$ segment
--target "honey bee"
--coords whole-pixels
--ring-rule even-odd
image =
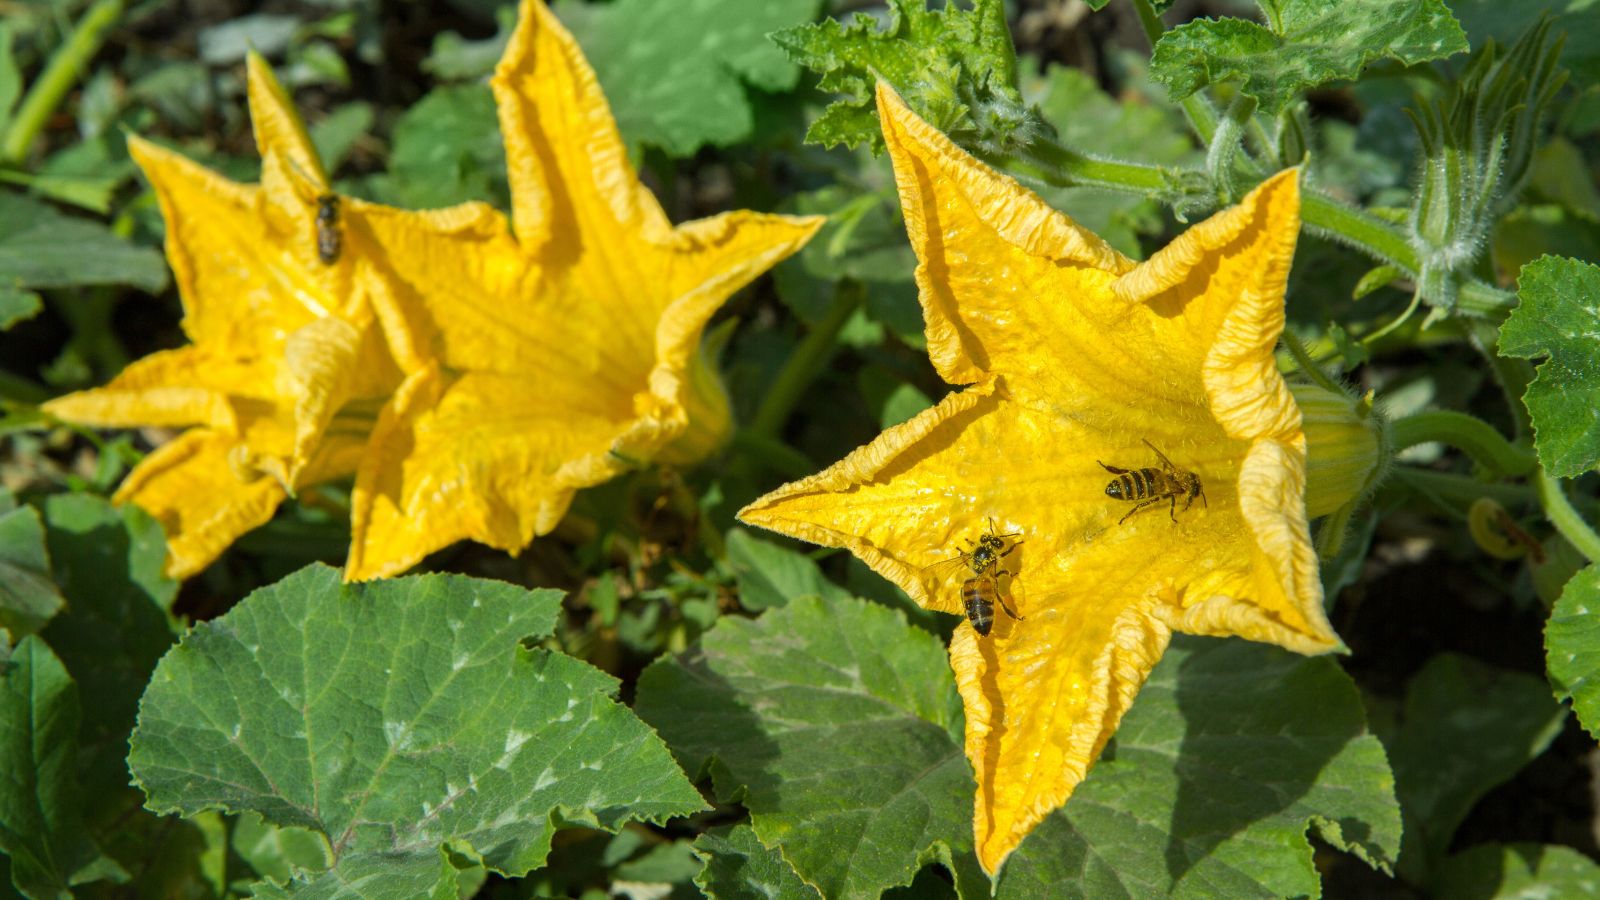
[[[1162,468],[1148,467],[1133,469],[1118,468],[1096,460],[1106,470],[1116,476],[1105,486],[1105,494],[1112,498],[1134,503],[1133,507],[1118,520],[1118,525],[1135,513],[1165,499],[1170,499],[1169,515],[1176,524],[1176,500],[1181,496],[1186,497],[1185,511],[1189,509],[1196,496],[1208,507],[1200,478],[1196,473],[1178,468],[1157,448],[1147,438],[1142,441],[1160,460]]]
[[[342,246],[342,237],[339,221],[339,198],[336,194],[328,193],[318,196],[315,222],[318,256],[323,264],[331,265],[338,260]]]
[[[999,588],[999,577],[1015,574],[999,565],[1000,561],[1022,545],[1020,541],[1006,547],[1006,539],[1020,536],[1021,533],[995,534],[994,522],[990,518],[988,530],[974,542],[968,539],[968,548],[959,552],[957,556],[931,565],[926,569],[936,569],[957,562],[966,564],[974,574],[962,583],[961,592],[966,615],[974,630],[981,636],[987,636],[992,629],[994,604],[998,603],[1010,617],[1021,622],[1023,618],[1010,608]]]

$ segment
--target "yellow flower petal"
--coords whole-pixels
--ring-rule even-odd
[[[275,480],[265,477],[241,478],[233,461],[241,444],[230,436],[200,427],[189,431],[151,453],[130,474],[113,499],[117,502],[133,502],[158,521],[167,535],[168,555],[165,570],[170,577],[181,579],[200,572],[239,536],[267,522],[287,494]]]
[[[133,136],[129,151],[155,190],[167,227],[166,249],[185,312],[183,326],[194,345],[137,361],[105,387],[52,400],[45,409],[60,418],[101,426],[204,425],[154,454],[130,476],[119,497],[146,507],[168,528],[173,572],[197,572],[243,531],[265,520],[288,491],[352,473],[379,406],[403,378],[384,340],[386,330],[375,314],[373,299],[393,296],[395,274],[379,255],[361,252],[374,244],[360,221],[344,215],[334,227],[354,230],[354,245],[332,262],[322,260],[318,246],[318,199],[328,190],[325,174],[297,114],[264,62],[252,53],[248,62],[250,106],[263,161],[261,186],[237,184],[161,147]],[[353,203],[357,216],[375,207]]]
[[[660,452],[689,428],[689,405],[722,413],[691,370],[705,324],[731,294],[808,241],[822,221],[738,211],[674,227],[632,169],[597,81],[575,42],[541,2],[528,0],[492,82],[506,143],[514,226],[509,233],[494,213],[472,205],[436,212],[431,220],[360,212],[395,277],[392,294],[373,302],[409,381],[386,408],[353,493],[353,546],[346,576],[355,580],[403,571],[433,550],[466,537],[514,552],[555,526],[577,489],[599,483]],[[435,235],[447,232],[476,245],[471,253],[442,250]]]
[[[1270,641],[1300,652],[1324,652],[1340,646],[1326,620],[1304,511],[1305,445],[1298,411],[1272,360],[1283,322],[1283,292],[1299,226],[1296,174],[1284,172],[1137,267],[1015,183],[971,158],[879,86],[879,107],[914,249],[932,359],[947,381],[972,384],[819,474],[772,492],[740,513],[745,521],[826,545],[846,547],[928,607],[957,613],[968,569],[943,565],[988,531],[1009,536],[999,590],[1020,619],[998,609],[986,638],[964,622],[951,643],[951,658],[967,711],[967,752],[979,780],[974,823],[980,861],[991,873],[1043,817],[1067,799],[1108,740],[1175,630]],[[1160,489],[1142,511],[1105,493],[1115,477],[1107,468],[1198,476],[1204,497]]]

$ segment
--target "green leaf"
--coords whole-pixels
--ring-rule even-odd
[[[1600,897],[1600,866],[1580,852],[1564,846],[1529,843],[1483,844],[1456,854],[1449,859],[1430,886],[1432,896],[1463,900],[1513,900],[1517,899]]]
[[[1401,871],[1421,880],[1432,861],[1443,858],[1457,829],[1473,806],[1491,789],[1508,780],[1545,749],[1560,731],[1567,713],[1552,697],[1544,680],[1494,668],[1458,654],[1436,654],[1409,684],[1402,717],[1387,746],[1406,820]]]
[[[715,829],[701,834],[694,843],[695,852],[704,862],[704,868],[694,881],[711,900],[767,900],[771,898],[822,898],[816,889],[805,883],[777,851],[763,846],[750,826],[741,824],[731,829]]]
[[[245,814],[237,818],[232,829],[231,848],[260,876],[277,884],[287,883],[296,871],[320,872],[332,867],[331,849],[321,834],[302,828],[272,826],[256,814]]]
[[[1269,24],[1265,26],[1239,18],[1197,19],[1165,33],[1156,44],[1151,63],[1151,77],[1167,86],[1174,100],[1185,98],[1210,85],[1235,81],[1242,93],[1257,99],[1262,111],[1275,116],[1300,92],[1331,81],[1355,78],[1369,62],[1388,57],[1408,66],[1468,50],[1464,31],[1441,0],[1260,0]]]
[[[891,21],[882,31],[876,18],[858,12],[847,27],[832,19],[778,31],[770,36],[793,60],[820,75],[819,88],[846,96],[830,105],[809,129],[806,138],[812,144],[883,147],[876,115],[874,91],[877,79],[885,79],[918,114],[959,142],[1003,146],[1025,133],[1031,122],[1017,86],[1017,63],[1001,0],[975,0],[971,11],[952,5],[929,11],[922,0],[889,0]]]
[[[1573,576],[1564,587],[1545,628],[1548,675],[1559,699],[1570,699],[1579,722],[1593,736],[1600,737],[1600,565],[1590,565]]]
[[[543,864],[554,832],[566,822],[614,831],[628,820],[659,821],[705,808],[658,738],[613,698],[619,683],[609,675],[562,654],[528,646],[553,631],[561,594],[452,575],[431,575],[341,586],[337,570],[316,564],[252,594],[222,618],[198,626],[162,660],[142,701],[128,763],[155,812],[255,811],[271,824],[309,828],[327,837],[334,850],[335,866],[305,887],[314,895],[383,897],[454,896],[456,860],[472,854],[493,870],[518,877]]]
[[[489,76],[503,55],[516,21],[516,8],[508,4],[495,9],[496,33],[491,37],[479,40],[468,40],[455,31],[448,31],[435,35],[429,55],[422,63],[422,68],[436,80],[447,81],[467,80]]]
[[[64,216],[49,206],[10,191],[0,191],[0,285],[24,288],[45,288],[108,284],[129,284],[155,294],[167,284],[167,268],[160,254],[148,248],[137,246],[115,236],[105,227],[89,220]]]
[[[413,209],[447,206],[475,199],[505,207],[510,193],[506,182],[504,154],[492,94],[484,84],[436,88],[407,110],[395,126],[389,170],[372,178],[371,188],[382,200]]]
[[[675,157],[688,157],[704,144],[724,146],[742,141],[752,133],[754,118],[743,81],[765,92],[785,92],[795,87],[800,69],[767,41],[767,33],[813,20],[821,6],[820,0],[682,0],[668,3],[655,0],[618,0],[600,6],[561,3],[556,9],[581,44],[595,71],[624,137],[631,143],[653,144]]]
[[[849,593],[825,578],[816,563],[806,555],[758,538],[744,528],[734,528],[728,532],[726,543],[728,562],[734,573],[740,596],[740,604],[753,612],[785,605],[793,598],[801,596],[824,596],[833,599],[848,597]]]
[[[28,505],[0,514],[0,628],[5,628],[15,638],[36,633],[59,612],[65,602],[51,577],[49,557],[45,545],[43,524],[37,511]]]
[[[1398,854],[1402,824],[1383,747],[1366,729],[1361,701],[1351,680],[1328,658],[1309,659],[1256,643],[1177,637],[1122,722],[1111,748],[1063,809],[1049,816],[1021,845],[1002,871],[999,898],[1140,897],[1255,897],[1320,896],[1320,883],[1307,835],[1308,823],[1323,840],[1384,869]]]
[[[31,291],[0,284],[0,331],[6,330],[18,323],[32,318],[42,310],[42,301],[39,295]]]
[[[876,897],[887,888],[910,883],[926,862],[937,861],[952,871],[964,897],[988,896],[989,884],[972,850],[972,798],[976,786],[964,755],[962,706],[940,642],[931,635],[910,627],[900,613],[855,599],[804,594],[754,620],[725,618],[684,656],[656,661],[640,678],[636,707],[640,716],[657,727],[689,772],[710,773],[719,799],[742,799],[761,843],[778,851],[800,877],[827,897]]]
[[[356,142],[369,132],[374,122],[375,114],[372,105],[364,102],[356,102],[340,105],[309,129],[311,139],[326,169],[331,172],[337,170]]]
[[[69,886],[106,878],[126,881],[126,872],[102,855],[81,821],[81,785],[78,779],[78,732],[81,715],[77,687],[45,642],[30,635],[18,643],[0,677],[0,771],[6,774],[0,786],[0,848],[9,858],[14,887],[31,897],[72,897]]]
[[[1594,302],[1600,295],[1600,266],[1573,259],[1547,256],[1523,266],[1518,278],[1520,302],[1500,330],[1499,351],[1502,356],[1528,358],[1547,356],[1523,398],[1534,422],[1536,451],[1545,470],[1558,477],[1575,477],[1600,463],[1600,405],[1594,401],[1600,394],[1600,309]]]

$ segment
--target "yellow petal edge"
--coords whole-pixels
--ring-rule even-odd
[[[744,521],[827,546],[845,547],[928,608],[960,613],[962,582],[973,573],[948,562],[984,532],[1010,535],[1000,589],[1019,619],[996,609],[988,637],[963,621],[950,644],[951,661],[966,710],[966,751],[978,779],[973,831],[979,860],[991,874],[1044,816],[1061,805],[1085,776],[1175,631],[1268,641],[1304,654],[1342,648],[1325,617],[1305,506],[1306,442],[1300,414],[1272,356],[1283,327],[1283,296],[1299,227],[1298,173],[1292,169],[1270,178],[1238,204],[1191,228],[1145,263],[1135,264],[1013,181],[969,157],[880,84],[877,101],[913,247],[931,358],[943,378],[964,388],[818,474],[773,491],[740,512]],[[1167,497],[1140,512],[1106,494],[1111,467],[1166,471],[1151,446],[1203,483],[1205,498]]]
[[[512,192],[512,239],[487,241],[474,255],[474,268],[430,289],[396,297],[387,317],[423,360],[383,410],[352,494],[353,542],[345,577],[355,581],[399,573],[429,553],[465,538],[515,553],[556,526],[576,493],[653,458],[686,464],[715,449],[729,431],[727,397],[699,356],[703,328],[730,295],[809,241],[823,220],[735,211],[674,227],[634,171],[599,84],[577,44],[541,1],[524,0],[520,19],[491,81],[499,110]]]

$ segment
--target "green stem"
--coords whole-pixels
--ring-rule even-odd
[[[1390,479],[1380,489],[1380,493],[1386,493],[1392,485],[1401,485],[1440,504],[1444,510],[1464,516],[1472,502],[1482,497],[1488,497],[1508,507],[1530,504],[1536,499],[1533,491],[1526,486],[1493,482],[1483,482],[1465,475],[1421,469],[1408,466],[1397,466],[1392,471]]]
[[[832,304],[822,319],[814,326],[787,360],[767,392],[747,429],[749,433],[759,438],[775,438],[804,392],[821,372],[836,349],[836,340],[840,331],[861,304],[865,292],[859,283],[846,279],[839,282]]]
[[[1183,99],[1180,104],[1194,131],[1203,145],[1211,146],[1218,124],[1218,119],[1214,109],[1203,95],[1197,92]],[[1134,5],[1145,33],[1153,51],[1166,29],[1149,0],[1134,0]]]
[[[1600,538],[1573,506],[1563,490],[1560,479],[1554,477],[1541,468],[1533,481],[1546,517],[1560,534],[1591,563],[1600,562]]]
[[[1396,452],[1412,446],[1433,442],[1443,443],[1466,452],[1476,462],[1500,477],[1519,477],[1532,473],[1538,464],[1534,452],[1509,442],[1494,428],[1476,417],[1452,410],[1430,410],[1404,417],[1390,423],[1390,435]]]
[[[1535,373],[1532,363],[1527,360],[1500,356],[1497,350],[1498,325],[1484,320],[1460,321],[1459,327],[1468,341],[1484,358],[1504,396],[1515,428],[1515,436],[1520,440],[1532,432],[1531,418],[1523,399]]]
[[[57,49],[24,98],[0,147],[0,161],[16,165],[22,162],[35,138],[99,50],[124,10],[125,0],[98,0],[83,16],[69,38]]]
[[[1315,384],[1333,394],[1343,394],[1344,390],[1317,364],[1299,338],[1290,331],[1285,330],[1282,334],[1282,341],[1295,361],[1301,373]]]
[[[1040,138],[1030,142],[1024,155],[987,159],[993,164],[1014,170],[1049,184],[1062,187],[1091,186],[1149,194],[1162,192],[1170,184],[1170,177],[1164,169],[1155,166],[1098,159],[1074,151],[1052,140]]]

